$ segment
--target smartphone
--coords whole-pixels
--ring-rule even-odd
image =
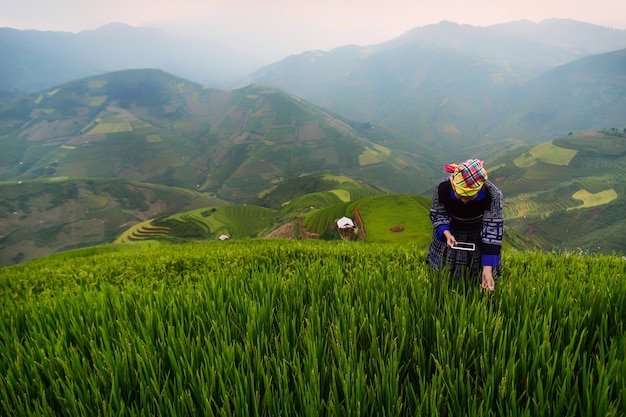
[[[469,251],[474,251],[475,249],[475,245],[474,243],[464,242],[456,242],[456,244],[451,248],[453,249]]]

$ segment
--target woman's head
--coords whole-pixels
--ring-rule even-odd
[[[451,174],[450,179],[454,192],[460,197],[469,198],[473,198],[483,186],[484,182],[488,179],[488,175],[483,165],[483,161],[476,159],[470,159],[458,164],[444,164],[444,171]]]

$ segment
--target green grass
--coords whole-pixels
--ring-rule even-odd
[[[159,247],[162,245],[160,242],[148,240],[138,242],[134,242],[131,244],[119,244],[115,243],[92,246],[66,251],[40,258],[35,259],[29,262],[29,266],[40,265],[46,265],[52,263],[61,263],[76,258],[83,258],[97,255],[128,251],[142,250]]]
[[[522,416],[621,415],[626,397],[626,362],[623,355],[626,300],[626,263],[619,257],[585,257],[538,253],[504,253],[504,273],[494,293],[485,293],[476,282],[452,280],[428,270],[422,249],[407,245],[372,245],[342,242],[248,240],[150,247],[139,250],[50,260],[0,269],[0,408],[5,416],[162,415],[343,415]]]
[[[366,242],[389,243],[405,243],[428,242],[432,233],[432,227],[428,215],[429,200],[427,206],[424,198],[403,194],[388,196],[376,196],[360,200],[357,209],[365,224]],[[399,232],[390,231],[395,227],[401,227],[405,230]]]

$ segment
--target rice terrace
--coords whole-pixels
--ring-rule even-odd
[[[595,193],[591,193],[586,190],[580,190],[573,194],[572,197],[579,200],[583,201],[583,205],[581,207],[587,208],[606,204],[616,200],[618,196],[614,189],[610,189]],[[573,208],[568,208],[568,210],[575,209]]]

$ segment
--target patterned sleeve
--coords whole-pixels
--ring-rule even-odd
[[[449,226],[450,222],[450,218],[444,206],[440,201],[439,192],[441,182],[439,182],[435,188],[433,194],[431,207],[429,212],[429,216],[433,226],[437,229],[443,226]],[[447,180],[445,178],[442,182]]]
[[[491,195],[491,204],[489,210],[485,211],[483,219],[482,238],[482,253],[485,255],[500,255],[502,242],[504,231],[503,206],[503,197],[501,192],[496,186],[489,182],[484,183]]]

